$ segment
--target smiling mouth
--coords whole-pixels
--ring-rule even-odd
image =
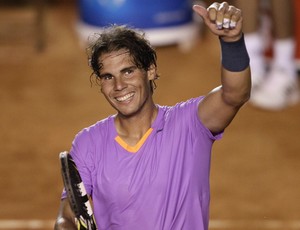
[[[134,93],[128,93],[130,94],[126,94],[125,96],[119,97],[114,98],[119,102],[123,102],[133,97],[134,95]]]

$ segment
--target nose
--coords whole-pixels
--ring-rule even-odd
[[[115,77],[114,86],[115,90],[119,91],[124,89],[125,87],[126,89],[126,83],[122,77]]]

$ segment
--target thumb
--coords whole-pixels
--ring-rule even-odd
[[[210,21],[208,15],[208,13],[207,9],[199,5],[195,5],[194,4],[193,9],[199,16],[201,16],[205,23],[208,24]]]

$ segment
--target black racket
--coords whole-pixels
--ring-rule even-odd
[[[77,230],[97,230],[96,222],[95,221],[92,207],[90,202],[80,175],[77,169],[76,165],[71,156],[67,151],[60,153],[59,157],[61,165],[61,171],[64,184],[70,204],[73,211],[77,220]]]

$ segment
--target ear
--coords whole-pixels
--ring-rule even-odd
[[[153,64],[152,64],[147,72],[148,81],[149,80],[155,80],[157,75],[157,69],[155,65]]]

